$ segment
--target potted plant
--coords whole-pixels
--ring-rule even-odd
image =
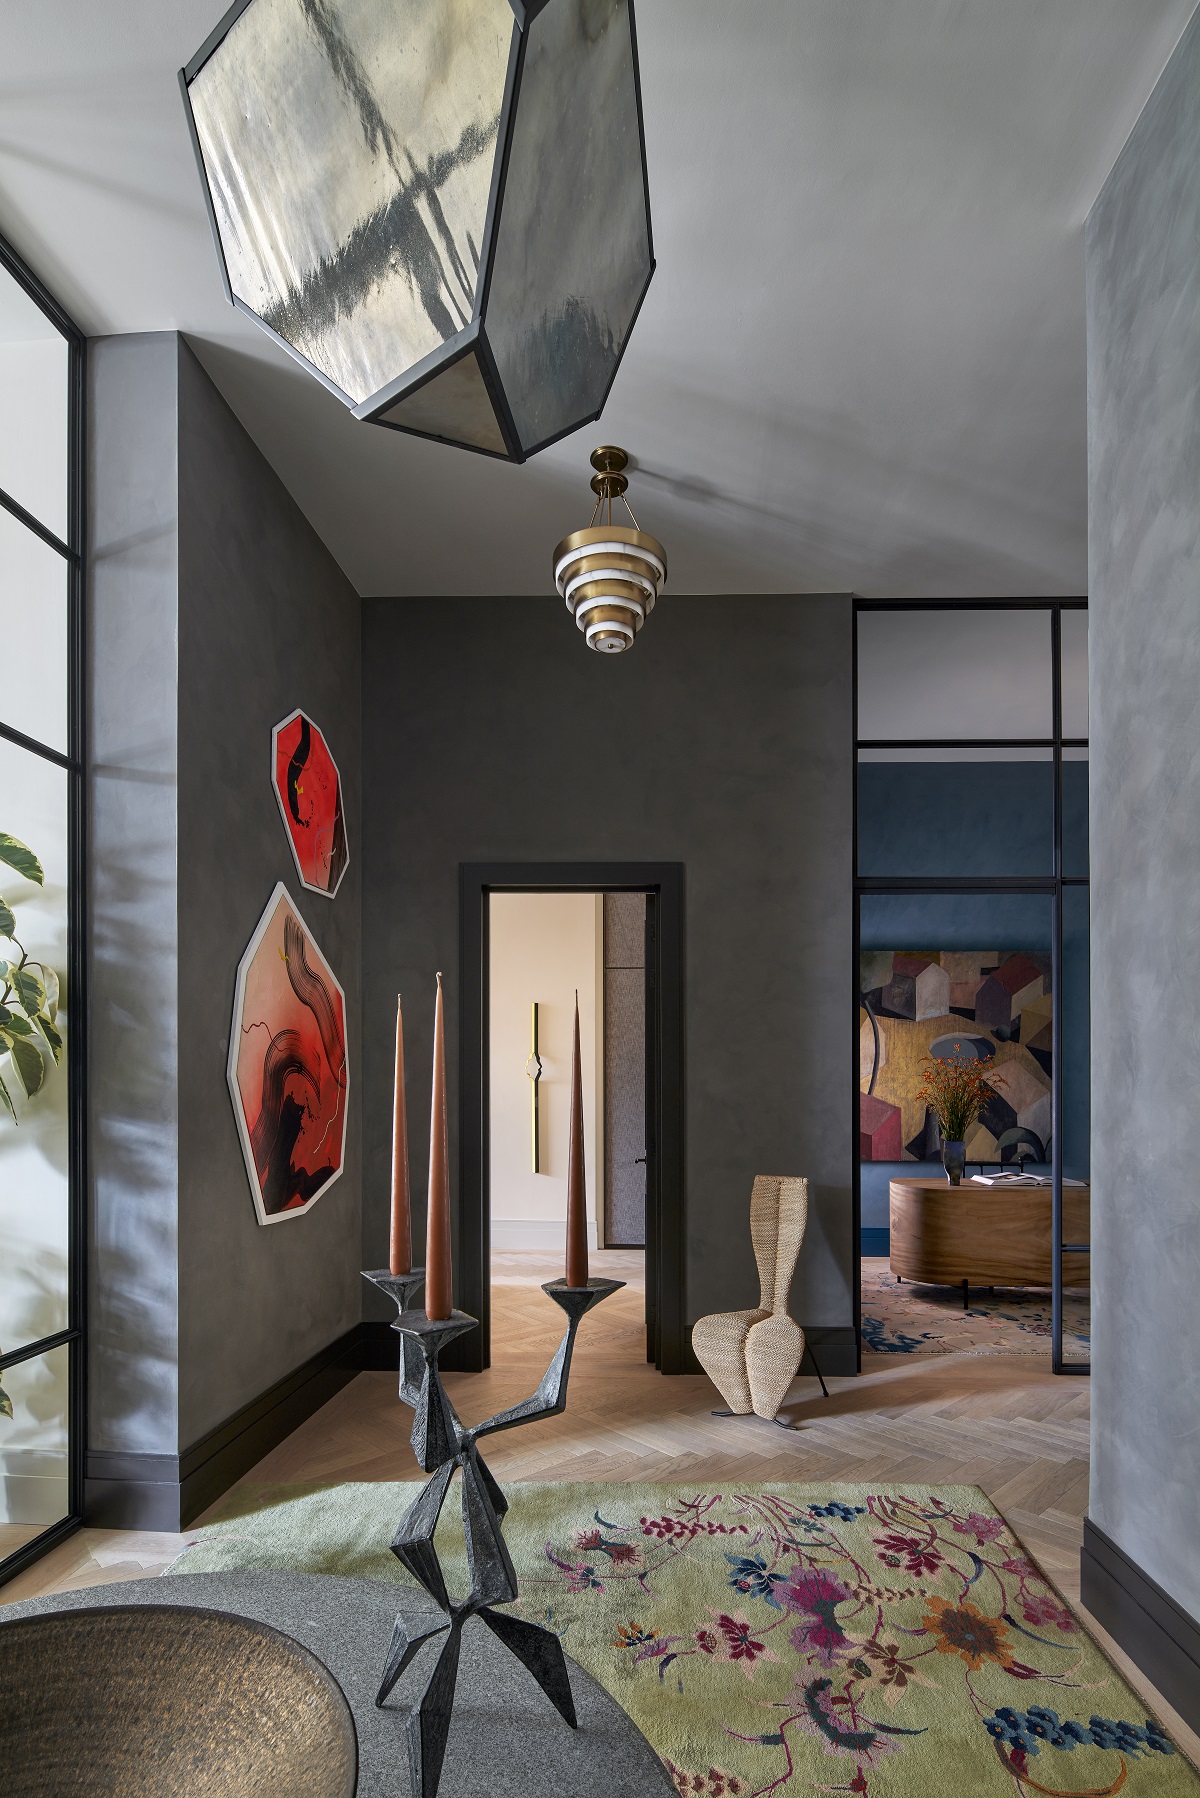
[[[960,1185],[965,1162],[965,1140],[967,1132],[977,1119],[989,1090],[985,1077],[984,1065],[972,1055],[959,1059],[926,1059],[923,1065],[925,1070],[919,1095],[936,1119],[943,1139],[942,1158],[950,1185]]]
[[[0,895],[0,1059],[7,1057],[8,1067],[0,1076],[0,1105],[15,1125],[18,1120],[9,1085],[13,1081],[28,1099],[44,1085],[47,1069],[43,1043],[55,1066],[61,1065],[64,1044],[56,1023],[59,998],[59,980],[53,969],[31,959],[15,935],[16,919],[6,900]],[[35,884],[44,885],[44,871],[36,855],[24,843],[4,832],[0,832],[0,862]],[[11,1400],[0,1384],[0,1416],[13,1416]]]

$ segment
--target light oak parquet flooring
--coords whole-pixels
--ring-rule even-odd
[[[614,1250],[595,1257],[593,1269],[630,1282],[584,1321],[577,1344],[566,1414],[495,1437],[488,1444],[488,1461],[500,1481],[541,1480],[712,1483],[758,1481],[978,1484],[1006,1517],[1068,1602],[1079,1609],[1079,1551],[1088,1496],[1089,1382],[1085,1377],[1057,1378],[1033,1356],[865,1357],[861,1377],[830,1380],[828,1402],[811,1376],[796,1382],[784,1411],[793,1432],[758,1420],[713,1418],[719,1397],[702,1376],[663,1377],[646,1363],[640,1253]],[[410,1414],[398,1402],[393,1374],[362,1374],[244,1476],[243,1486],[420,1478],[406,1438]],[[497,1255],[493,1268],[493,1367],[481,1375],[448,1374],[446,1385],[465,1420],[487,1415],[533,1391],[561,1334],[561,1313],[536,1288],[561,1270],[537,1256]],[[162,1572],[190,1537],[86,1529],[2,1589],[3,1600]],[[1082,1619],[1193,1759],[1200,1758],[1200,1744],[1093,1620],[1081,1610]]]

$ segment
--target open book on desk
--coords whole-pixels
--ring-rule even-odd
[[[972,1182],[986,1186],[1013,1185],[1044,1187],[1051,1187],[1053,1183],[1052,1176],[1027,1174],[1014,1171],[1005,1171],[995,1174],[977,1174],[969,1177]],[[1065,1177],[1061,1180],[1063,1188],[1086,1188],[1087,1182],[1078,1179]]]

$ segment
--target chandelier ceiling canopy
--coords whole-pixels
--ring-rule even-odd
[[[617,446],[601,446],[589,457],[595,472],[590,484],[598,499],[589,526],[566,537],[553,552],[555,582],[589,647],[609,655],[628,649],[650,615],[667,574],[666,551],[657,539],[641,531],[627,499],[627,453]],[[622,502],[633,526],[613,522],[613,500]]]
[[[654,269],[632,0],[239,0],[179,76],[228,297],[343,401],[358,418],[518,462],[600,414]]]

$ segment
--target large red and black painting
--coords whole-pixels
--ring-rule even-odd
[[[278,884],[238,967],[227,1077],[247,1170],[260,1222],[265,1224],[301,1214],[336,1180],[343,1168],[349,1083],[345,998],[341,987],[282,883]]]
[[[299,709],[275,727],[272,734],[272,781],[300,879],[305,888],[333,897],[349,862],[339,773],[321,730]]]

